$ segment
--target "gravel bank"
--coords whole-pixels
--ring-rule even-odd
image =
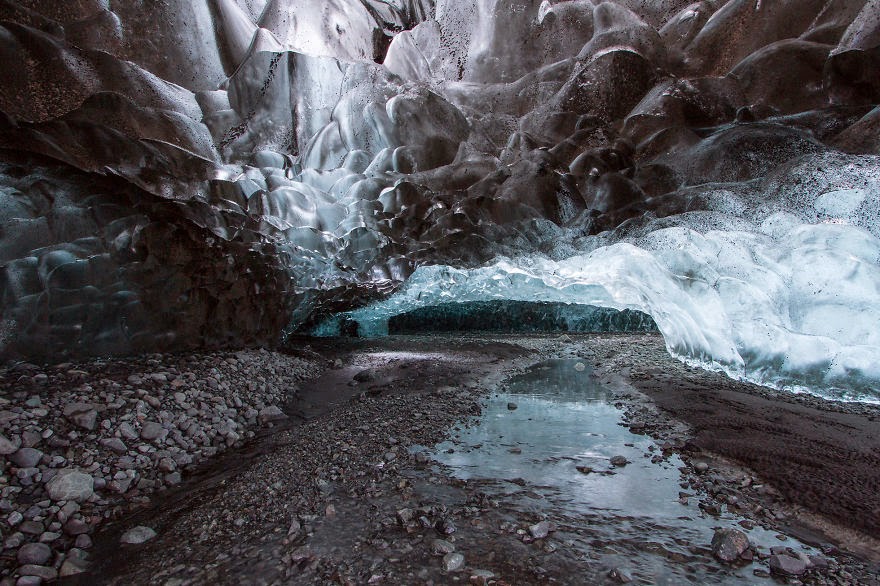
[[[22,363],[0,369],[0,533],[3,543],[0,565],[1,583],[29,584],[77,574],[84,568],[95,530],[108,520],[124,515],[134,506],[145,506],[157,492],[179,485],[200,464],[254,437],[257,429],[287,419],[282,409],[302,379],[315,376],[323,362],[314,356],[293,356],[262,350],[181,355],[150,355],[128,360],[100,360],[44,366]]]

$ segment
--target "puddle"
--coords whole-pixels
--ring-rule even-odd
[[[625,568],[638,582],[657,584],[707,584],[773,583],[772,579],[754,575],[754,570],[767,570],[760,561],[737,567],[722,566],[713,559],[709,547],[715,528],[734,527],[745,531],[758,551],[769,552],[770,547],[783,546],[810,554],[819,552],[795,540],[757,527],[747,530],[737,524],[744,519],[726,511],[716,518],[701,511],[696,494],[685,504],[679,502],[680,492],[694,494],[679,484],[684,481],[678,468],[684,464],[676,455],[658,463],[651,463],[651,438],[633,434],[620,424],[622,413],[610,403],[608,390],[590,376],[589,367],[575,360],[557,360],[541,363],[507,382],[504,392],[491,396],[482,415],[460,426],[453,439],[436,446],[431,456],[456,477],[484,484],[488,493],[503,494],[519,509],[544,514],[560,527],[554,538],[570,548],[582,550],[584,561],[604,566]],[[610,459],[622,455],[629,463],[624,466],[613,466]]]

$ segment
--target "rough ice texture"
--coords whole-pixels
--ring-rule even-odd
[[[875,0],[716,1],[693,3],[683,0],[335,0],[318,4],[296,0],[171,1],[145,12],[137,3],[6,2],[0,10],[0,238],[0,352],[7,357],[44,357],[282,341],[285,332],[312,327],[331,315],[368,305],[377,313],[436,302],[527,298],[637,309],[651,314],[672,352],[767,384],[808,387],[825,394],[878,396],[878,267],[880,146],[880,20]],[[420,285],[425,290],[417,305],[404,300]]]

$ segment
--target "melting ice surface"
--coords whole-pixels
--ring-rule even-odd
[[[683,225],[657,229],[635,238],[558,260],[539,255],[501,259],[487,266],[466,270],[443,266],[420,267],[397,294],[385,301],[350,313],[364,335],[383,335],[390,316],[440,303],[497,300],[562,302],[643,311],[653,317],[672,355],[711,368],[721,368],[731,376],[774,387],[809,392],[837,399],[878,401],[880,389],[880,240],[863,228],[835,223],[801,224],[785,213],[768,216],[756,231],[696,230]]]
[[[652,442],[648,437],[634,434],[618,424],[622,413],[608,402],[608,391],[590,377],[589,369],[578,370],[577,360],[556,360],[539,364],[511,380],[503,392],[492,397],[480,417],[474,419],[455,442],[445,442],[435,447],[433,458],[450,468],[456,477],[478,481],[499,481],[490,485],[514,497],[525,508],[537,498],[542,510],[564,530],[586,530],[573,544],[601,557],[599,562],[610,567],[635,568],[636,578],[657,584],[761,582],[752,572],[757,563],[738,569],[719,568],[706,548],[710,542],[715,528],[736,526],[741,519],[727,512],[717,518],[704,514],[693,497],[687,506],[679,502],[681,460],[677,456],[657,465],[644,456]],[[750,542],[762,549],[782,545],[813,554],[811,549],[790,538],[782,541],[775,534],[756,527],[748,531]],[[615,455],[623,455],[631,462],[622,468],[613,468],[608,461]],[[594,471],[584,475],[577,467],[590,467]],[[510,402],[516,403],[516,410],[507,409]]]

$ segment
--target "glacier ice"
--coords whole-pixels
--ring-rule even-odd
[[[538,301],[574,308],[592,306],[643,311],[654,319],[672,354],[768,385],[804,389],[834,397],[879,397],[877,240],[880,236],[880,24],[876,0],[787,0],[775,2],[662,0],[335,0],[319,3],[296,0],[169,0],[148,13],[138,3],[4,3],[0,11],[0,208],[0,354],[27,358],[278,341],[286,334],[349,318],[361,323],[361,332],[380,332],[394,316],[451,302]]]

